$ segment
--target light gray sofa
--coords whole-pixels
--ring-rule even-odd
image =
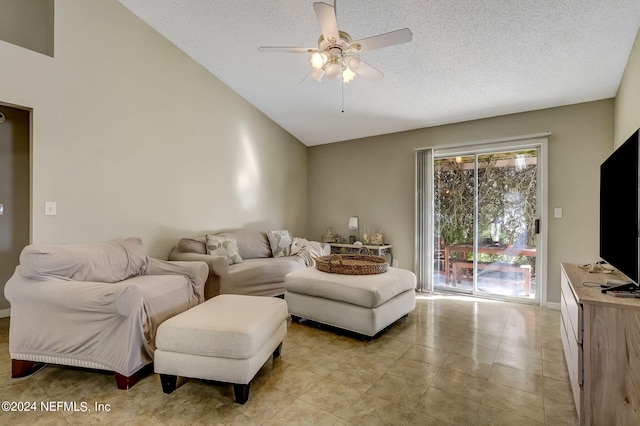
[[[280,296],[284,294],[284,277],[290,272],[310,266],[315,256],[330,254],[330,246],[297,238],[291,238],[299,250],[294,249],[295,255],[284,255],[280,257],[274,257],[271,244],[267,232],[243,229],[235,229],[208,234],[223,238],[233,239],[237,246],[237,253],[242,261],[234,263],[226,256],[207,254],[207,234],[190,238],[182,238],[169,254],[169,260],[178,261],[204,261],[209,267],[209,274],[205,287],[205,299],[209,299],[219,294],[233,294],[267,296]]]
[[[11,317],[9,333],[9,349],[12,360],[12,377],[22,377],[33,373],[44,363],[113,371],[119,389],[126,389],[134,385],[141,370],[153,362],[156,330],[163,321],[201,303],[204,299],[204,286],[208,273],[208,267],[202,262],[172,262],[147,257],[139,239],[132,238],[102,243],[57,245],[38,244],[25,247],[20,256],[20,264],[5,286],[5,295],[11,304]]]

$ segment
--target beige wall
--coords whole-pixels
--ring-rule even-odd
[[[134,235],[141,237],[150,255],[164,259],[179,237],[228,227],[286,228],[296,235],[304,236],[307,224],[307,148],[150,28],[115,0],[57,0],[56,5],[55,58],[48,57],[0,40],[0,102],[33,108],[33,190],[32,237],[34,242],[74,242],[97,241]],[[57,216],[44,216],[44,201],[57,201]]]
[[[633,47],[615,100],[614,129],[614,142],[616,147],[620,145],[632,134],[640,127],[640,31],[639,31]]]
[[[348,235],[347,218],[358,213],[363,224],[383,229],[402,268],[413,269],[414,255],[414,148],[459,144],[549,131],[549,217],[553,218],[553,207],[563,207],[563,219],[549,219],[548,260],[548,302],[560,302],[559,262],[590,262],[598,260],[598,209],[599,165],[612,151],[613,119],[613,99],[467,122],[314,147],[309,149],[309,234],[317,239],[330,225],[337,234]]]
[[[8,42],[46,55],[53,56],[54,42],[54,0],[0,0],[0,39]]]

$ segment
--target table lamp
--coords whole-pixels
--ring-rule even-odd
[[[356,229],[356,235],[355,240],[359,240],[359,219],[357,215],[354,215],[349,218],[348,224],[348,228],[351,229]]]

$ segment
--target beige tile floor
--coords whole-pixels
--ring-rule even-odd
[[[253,381],[249,401],[244,405],[235,404],[231,385],[190,379],[170,395],[163,394],[157,374],[148,375],[128,391],[117,390],[113,375],[50,365],[28,378],[11,379],[8,349],[9,318],[0,320],[0,400],[28,402],[65,402],[86,403],[91,412],[42,412],[0,413],[0,424],[89,424],[94,423],[158,425],[200,424],[285,425],[555,425],[578,424],[566,371],[559,332],[559,312],[534,306],[435,294],[418,297],[416,310],[371,342],[365,342],[327,330],[295,323],[290,324],[281,357],[267,362]],[[108,405],[109,411],[95,412],[95,403]]]

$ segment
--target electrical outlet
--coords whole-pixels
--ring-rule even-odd
[[[399,262],[398,259],[394,259],[392,262],[392,267],[398,267]]]
[[[56,202],[48,201],[46,202],[45,203],[45,215],[51,216],[55,216],[57,213],[57,206]]]

